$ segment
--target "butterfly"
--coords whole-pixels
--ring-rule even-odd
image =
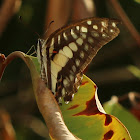
[[[64,99],[65,103],[67,103],[73,99],[74,95],[77,91],[81,84],[83,74],[82,73],[84,70],[92,60],[93,58],[101,47],[113,39],[118,35],[120,31],[117,26],[119,22],[118,20],[105,18],[86,18],[88,19],[83,19],[75,22],[67,26],[65,26],[57,30],[49,36],[46,40],[38,39],[37,50],[37,57],[40,64],[41,70],[41,77],[44,81],[49,89],[52,90],[53,93],[56,99],[59,103]]]

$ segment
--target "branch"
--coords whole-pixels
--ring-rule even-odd
[[[45,29],[46,31],[51,21],[55,21],[49,29],[47,33],[44,37],[45,38],[53,32],[59,28],[63,26],[70,20],[77,20],[88,17],[92,17],[95,16],[95,5],[93,1],[91,0],[73,0],[75,1],[69,0],[60,0],[62,1],[54,0],[49,0],[49,2],[47,4],[48,8],[47,9],[46,20],[45,18],[46,25]]]
[[[14,13],[18,11],[21,5],[21,0],[4,0],[4,1],[1,7],[0,12],[0,36],[1,36],[3,32],[6,27],[6,26],[8,23],[8,22],[14,14]]]
[[[0,80],[1,80],[3,73],[6,67],[11,61],[17,57],[19,57],[27,64],[24,55],[25,57],[25,54],[19,51],[15,51],[17,52],[14,52],[9,55],[8,56],[6,59],[5,55],[0,53]]]
[[[44,38],[46,39],[48,35],[49,35],[53,32],[67,23],[71,14],[72,5],[73,1],[71,0],[60,0],[62,1],[54,0],[49,0],[49,2],[47,4],[48,7],[46,13],[46,20],[45,18],[46,25],[45,30],[47,29],[49,24],[50,24],[51,21],[55,21],[54,22],[50,28],[49,29],[47,33],[48,34],[45,34]]]
[[[126,14],[117,0],[109,0],[109,1],[115,10],[115,11],[121,19],[123,22],[125,26],[131,34],[135,41],[136,41],[138,46],[140,47],[140,35],[137,31],[135,27],[134,27],[132,23]]]
[[[96,11],[95,4],[93,0],[74,0],[73,7],[72,20],[77,20],[85,18],[92,17],[96,16]]]
[[[0,109],[0,138],[3,140],[16,140],[15,131],[12,125],[10,115],[5,111],[6,110]]]

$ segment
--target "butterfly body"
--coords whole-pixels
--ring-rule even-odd
[[[45,40],[40,40],[38,41],[37,50],[37,54],[39,61],[41,65],[41,75],[42,79],[46,82],[46,84],[50,90],[51,89],[55,96],[58,102],[59,101],[60,101],[62,96],[63,97],[65,101],[71,101],[73,97],[75,92],[77,92],[78,89],[81,83],[82,77],[82,73],[87,66],[91,61],[101,47],[113,39],[119,34],[119,30],[116,25],[119,21],[105,18],[89,18],[87,19],[81,20],[72,24],[69,25],[61,28],[56,31]]]

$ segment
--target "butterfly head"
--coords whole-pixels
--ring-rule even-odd
[[[42,50],[46,50],[42,48],[45,48],[47,40],[46,38],[46,40],[42,39],[39,38],[37,44],[37,56],[39,63],[41,59],[45,52]]]

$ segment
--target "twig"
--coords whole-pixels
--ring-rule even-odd
[[[16,140],[15,132],[11,122],[10,116],[9,115],[5,110],[1,109],[0,110],[0,138],[3,140]]]
[[[45,30],[47,29],[50,22],[53,21],[55,22],[50,26],[50,28],[47,33],[47,34],[44,35],[45,40],[46,38],[46,37],[56,30],[64,25],[68,22],[70,14],[71,14],[72,6],[73,1],[71,0],[60,0],[62,1],[54,0],[49,0],[48,5],[48,7],[46,13],[46,21],[45,21],[46,23]]]
[[[22,112],[18,113],[14,113],[15,117],[14,115],[15,118],[14,118],[16,122],[17,123],[21,125],[27,127],[25,128],[29,128],[35,133],[42,137],[46,138],[48,140],[50,138],[49,135],[48,129],[42,120],[30,114],[26,114],[25,112],[20,113]]]
[[[140,47],[140,35],[137,31],[135,27],[134,27],[132,23],[126,14],[117,0],[109,0],[109,1],[112,5],[115,10],[115,11],[121,19],[123,22],[126,28],[128,29],[132,36],[136,41],[138,46]]]
[[[134,106],[132,107],[136,107],[135,108],[140,110],[140,105],[137,105],[140,103],[135,99],[139,99],[140,101],[140,94],[136,92],[129,92],[128,94],[129,100],[130,100],[132,105]]]
[[[77,20],[85,18],[92,17],[96,15],[96,10],[95,5],[93,0],[74,0],[72,14],[72,18],[73,20]]]
[[[62,1],[54,0],[49,0],[46,19],[46,25],[48,26],[44,27],[47,29],[50,22],[53,21],[55,22],[51,25],[51,26],[49,30],[45,36],[44,38],[45,38],[53,32],[59,28],[63,26],[70,20],[76,20],[88,17],[91,17],[95,15],[95,9],[94,2],[91,0],[73,0],[75,1],[69,0],[60,0]],[[54,28],[51,28],[52,27]]]
[[[6,57],[2,54],[0,54],[0,80],[1,80],[4,70],[9,63],[14,59],[17,57],[19,57],[26,63],[25,57],[23,56],[25,56],[24,53],[20,52],[21,51],[18,51],[14,52],[7,56],[9,57],[5,58]]]
[[[116,98],[118,98],[118,102],[122,104],[123,104],[123,102],[127,101],[127,104],[129,100],[130,101],[130,105],[131,104],[133,108],[140,110],[140,108],[139,101],[136,100],[140,100],[140,93],[136,92],[130,92],[128,93],[123,95],[119,97]]]
[[[4,1],[1,7],[0,12],[0,35],[1,37],[2,33],[4,30],[8,22],[16,11],[20,8],[21,2],[21,0],[4,0]]]

